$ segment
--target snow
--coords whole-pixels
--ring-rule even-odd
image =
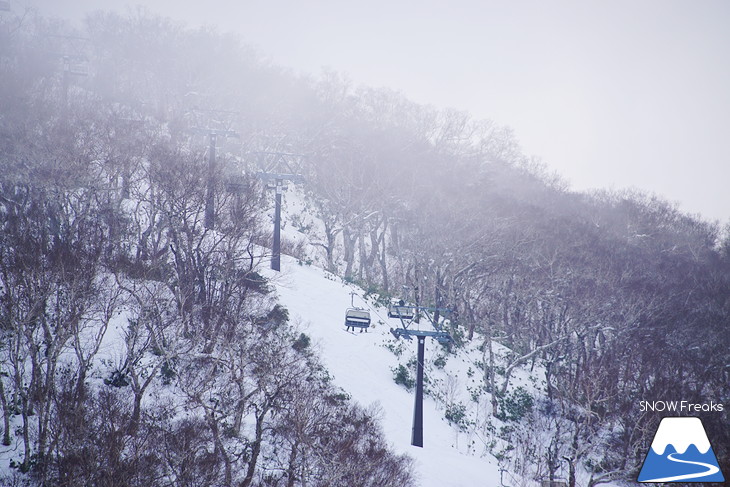
[[[416,350],[416,340],[395,340],[388,330],[400,327],[400,320],[387,318],[387,309],[374,303],[372,297],[366,298],[363,290],[310,263],[324,263],[320,252],[304,253],[298,258],[281,255],[281,273],[262,268],[262,273],[271,280],[280,301],[288,310],[292,322],[311,337],[315,350],[335,382],[356,401],[378,417],[386,437],[395,451],[411,456],[416,461],[414,471],[419,485],[425,487],[500,486],[500,464],[491,453],[509,446],[496,432],[506,424],[491,415],[491,396],[484,390],[484,367],[486,352],[479,348],[485,338],[478,336],[452,354],[446,355],[442,346],[433,340],[426,340],[426,389],[432,393],[424,397],[424,448],[411,446],[414,394],[394,382],[394,369],[412,361]],[[129,310],[122,310],[110,320],[89,377],[99,384],[124,362],[126,350],[125,335],[128,328]],[[287,197],[282,235],[287,242],[314,249],[310,241],[319,239],[323,233],[321,220],[313,216],[303,194],[294,192]],[[545,394],[536,378],[545,375],[539,363],[530,370],[521,366],[512,370],[510,390],[521,387],[533,398]],[[351,306],[351,300],[358,306],[370,311],[373,326],[366,332],[347,333],[344,324],[345,310]],[[0,448],[0,475],[12,472],[7,469],[10,459],[19,459],[22,449],[17,435],[14,445]],[[515,356],[506,346],[491,342],[496,362],[504,368]],[[457,426],[445,419],[445,409],[448,404],[464,408],[464,422]],[[169,393],[163,386],[153,386],[143,400],[143,405]],[[126,199],[126,211],[145,214],[144,204]],[[508,475],[508,485],[527,484],[515,475]],[[425,319],[421,324],[412,326],[430,331],[431,325]],[[13,431],[20,425],[20,417],[13,416]],[[436,368],[433,361],[438,357],[445,363]],[[182,404],[182,398],[169,397],[171,401]],[[504,377],[496,377],[498,388]],[[308,235],[299,230],[308,226]],[[299,215],[295,226],[292,215]],[[400,355],[393,352],[395,348],[402,350]],[[269,250],[259,249],[265,255]]]
[[[408,454],[416,460],[415,470],[422,487],[499,486],[499,469],[496,459],[488,455],[480,457],[458,448],[460,432],[444,419],[444,412],[433,398],[424,396],[424,448],[410,446],[414,401],[413,393],[394,383],[392,369],[398,366],[398,358],[383,345],[393,340],[389,328],[399,326],[399,320],[387,319],[387,310],[363,300],[362,291],[317,267],[298,264],[296,259],[282,255],[282,274],[267,271],[282,303],[289,311],[292,320],[300,322],[301,331],[310,335],[334,381],[363,406],[372,406],[381,411],[381,422],[385,433],[395,451]],[[373,326],[368,332],[352,334],[344,330],[344,312],[351,304],[351,293],[354,289],[359,295],[354,297],[354,305],[370,309]],[[426,344],[427,358],[441,347],[430,339]],[[416,341],[405,341],[404,350],[416,349]]]

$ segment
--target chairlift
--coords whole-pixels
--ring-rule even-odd
[[[239,194],[244,193],[247,187],[248,183],[246,178],[244,174],[237,174],[235,175],[230,175],[226,184],[226,190],[230,193]]]
[[[369,328],[371,323],[370,312],[366,310],[359,308],[349,308],[346,310],[345,321],[345,326],[349,329],[350,327],[355,328],[365,329]]]
[[[414,317],[414,312],[413,307],[397,304],[390,304],[388,308],[388,318],[399,318],[405,320],[412,320]]]

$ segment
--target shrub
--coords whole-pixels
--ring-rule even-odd
[[[129,385],[129,381],[125,372],[118,369],[113,370],[108,378],[104,379],[104,383],[107,385],[118,388],[125,387]]]
[[[499,398],[499,412],[497,418],[503,421],[518,421],[531,411],[534,403],[533,399],[521,385],[513,391]]]
[[[447,405],[444,416],[450,424],[457,426],[461,431],[466,431],[466,430],[470,423],[467,418],[466,411],[466,406],[460,402],[458,403],[451,403]]]
[[[302,353],[310,347],[311,341],[310,337],[302,332],[297,339],[296,339],[292,345],[292,348],[296,351]]]
[[[394,380],[396,384],[405,386],[407,390],[411,390],[415,385],[415,379],[411,375],[409,371],[405,366],[401,364],[395,369],[393,369],[394,376]]]
[[[445,356],[441,355],[440,355],[433,361],[434,366],[438,368],[438,369],[442,369],[444,368],[446,364],[446,360]]]

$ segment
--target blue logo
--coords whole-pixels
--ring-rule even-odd
[[[715,455],[708,438],[701,419],[696,417],[664,417],[660,423],[638,478],[638,482],[724,482],[724,477],[720,469]]]

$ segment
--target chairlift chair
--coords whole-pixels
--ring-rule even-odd
[[[370,312],[366,310],[359,308],[349,308],[346,310],[345,321],[345,326],[349,328],[349,327],[365,329],[369,328],[371,323]]]
[[[414,317],[413,307],[396,304],[390,304],[388,308],[388,318],[400,318],[404,320],[412,320]]]

